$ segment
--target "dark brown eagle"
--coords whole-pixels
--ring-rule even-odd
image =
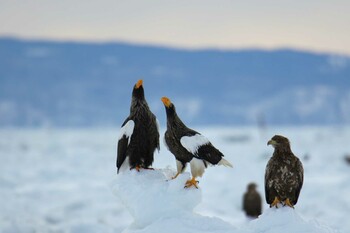
[[[174,179],[185,170],[187,163],[190,163],[192,178],[186,182],[185,186],[186,188],[194,186],[198,189],[196,177],[201,177],[208,165],[222,165],[232,167],[232,165],[222,157],[225,156],[216,148],[212,145],[208,139],[199,133],[189,128],[181,121],[176,112],[174,104],[166,97],[161,98],[166,110],[167,120],[167,130],[164,137],[166,145],[170,151],[175,156],[177,165],[177,173],[173,179]]]
[[[301,161],[295,156],[291,150],[290,145],[288,138],[279,135],[275,135],[272,139],[268,141],[267,145],[271,145],[274,147],[274,151],[273,155],[268,162],[266,167],[265,178],[265,195],[267,203],[272,207],[274,206],[277,208],[279,203],[285,206],[286,205],[294,208],[294,206],[297,202],[303,183],[303,167]]]
[[[122,125],[118,142],[117,151],[117,158],[116,165],[119,173],[120,168],[125,164],[127,166],[131,169],[135,168],[138,172],[142,168],[148,169],[147,168],[152,165],[154,157],[154,151],[159,148],[159,128],[157,120],[154,114],[150,110],[148,105],[145,99],[143,85],[143,81],[139,80],[134,86],[132,94],[132,98],[130,110],[130,114]]]
[[[262,200],[260,194],[257,192],[255,183],[250,183],[247,188],[247,190],[243,197],[243,210],[245,211],[246,215],[252,218],[257,218],[262,212]]]

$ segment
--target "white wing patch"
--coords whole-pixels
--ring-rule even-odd
[[[190,153],[195,154],[200,146],[205,145],[210,143],[208,139],[202,135],[201,134],[197,134],[193,136],[183,136],[180,140],[181,145],[189,151]]]
[[[156,119],[156,124],[158,132],[160,132],[160,124],[157,118]]]
[[[128,145],[129,145],[131,137],[132,136],[135,124],[133,120],[129,120],[120,130],[120,134],[118,140],[120,140],[124,135],[127,139],[128,137]]]

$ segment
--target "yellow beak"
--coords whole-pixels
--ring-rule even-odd
[[[171,103],[170,99],[166,97],[162,97],[161,100],[166,107],[168,107],[172,104]]]
[[[143,80],[142,79],[138,80],[138,82],[136,84],[136,89],[137,89],[141,86],[143,85]]]

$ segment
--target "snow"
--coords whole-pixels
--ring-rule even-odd
[[[157,170],[129,171],[122,174],[114,179],[111,186],[114,193],[130,213],[134,221],[123,233],[134,233],[139,232],[146,233],[161,232],[164,228],[168,232],[184,232],[199,233],[203,232],[218,233],[233,233],[237,232],[250,233],[268,232],[273,233],[293,233],[297,232],[310,233],[329,233],[336,232],[325,226],[321,226],[317,221],[312,222],[304,220],[294,209],[280,205],[278,209],[274,208],[266,210],[258,219],[244,225],[238,230],[232,225],[218,218],[208,217],[194,213],[194,209],[201,201],[202,194],[200,189],[192,188],[184,189],[184,182],[190,178],[188,173],[179,175],[177,179],[171,180],[175,171],[168,169]]]
[[[115,142],[119,129],[42,129],[38,130],[0,129],[0,232],[56,232],[69,233],[104,232],[123,233],[132,232],[215,232],[247,233],[264,232],[310,232],[338,232],[345,233],[350,232],[349,210],[350,206],[350,167],[344,161],[344,155],[350,154],[350,127],[283,127],[268,128],[264,132],[252,127],[236,128],[197,128],[224,154],[226,159],[236,166],[232,169],[218,166],[207,169],[203,177],[199,179],[199,188],[183,189],[184,182],[189,178],[189,168],[175,180],[165,181],[175,174],[176,163],[174,157],[162,143],[160,153],[155,153],[154,171],[128,171],[117,175],[115,165]],[[263,201],[263,213],[258,219],[249,221],[242,210],[242,198],[248,183],[253,182],[257,183],[257,189],[264,200],[264,174],[266,164],[274,149],[265,144],[275,133],[286,136],[290,139],[293,152],[302,160],[305,172],[304,183],[299,200],[294,210],[287,208],[271,209]],[[143,198],[135,199],[138,194]],[[160,134],[164,136],[164,128]]]
[[[133,120],[129,120],[120,130],[120,132],[118,140],[120,140],[124,135],[127,139],[128,137],[128,145],[130,142],[132,133],[133,133],[134,128],[135,124]]]
[[[172,171],[164,170],[143,170],[139,172],[132,170],[117,176],[117,178],[113,181],[112,186],[113,193],[118,196],[135,220],[135,224],[139,227],[143,227],[157,220],[160,216],[167,217],[180,215],[184,212],[185,214],[189,208],[190,212],[193,208],[199,204],[201,198],[201,194],[199,190],[193,190],[191,191],[184,189],[184,184],[190,177],[187,175],[180,175],[177,179],[171,180],[172,175]]]
[[[216,218],[212,218],[194,214],[193,209],[201,202],[201,190],[194,188],[185,189],[184,184],[190,177],[189,173],[182,174],[172,181],[171,178],[174,174],[174,171],[170,169],[165,169],[161,170],[144,170],[140,172],[132,171],[126,172],[114,179],[112,183],[112,188],[113,192],[120,200],[133,217],[134,221],[124,232],[159,232],[159,229],[167,229],[167,232],[218,232],[227,231],[234,228],[230,224]]]
[[[183,147],[187,149],[187,151],[191,152],[192,154],[196,154],[197,151],[200,146],[204,145],[209,144],[209,140],[204,136],[200,134],[196,134],[192,136],[184,136],[180,139],[180,143],[181,143]]]
[[[294,233],[298,232],[307,233],[328,233],[337,232],[327,227],[322,225],[316,221],[307,221],[301,217],[297,210],[287,207],[281,207],[277,209],[275,208],[268,209],[256,220],[252,221],[248,224],[242,228],[240,232],[245,233],[257,233],[261,232],[278,233]]]

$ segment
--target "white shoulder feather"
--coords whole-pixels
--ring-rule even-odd
[[[202,135],[200,134],[196,134],[192,136],[183,136],[180,140],[181,145],[188,151],[193,154],[195,154],[200,146],[202,146],[210,143],[208,139]]]
[[[118,140],[120,140],[124,135],[127,139],[128,137],[128,145],[130,142],[131,136],[132,136],[135,124],[133,120],[129,120],[120,130],[120,132]]]
[[[160,124],[157,118],[156,119],[156,124],[158,132],[160,132]]]

